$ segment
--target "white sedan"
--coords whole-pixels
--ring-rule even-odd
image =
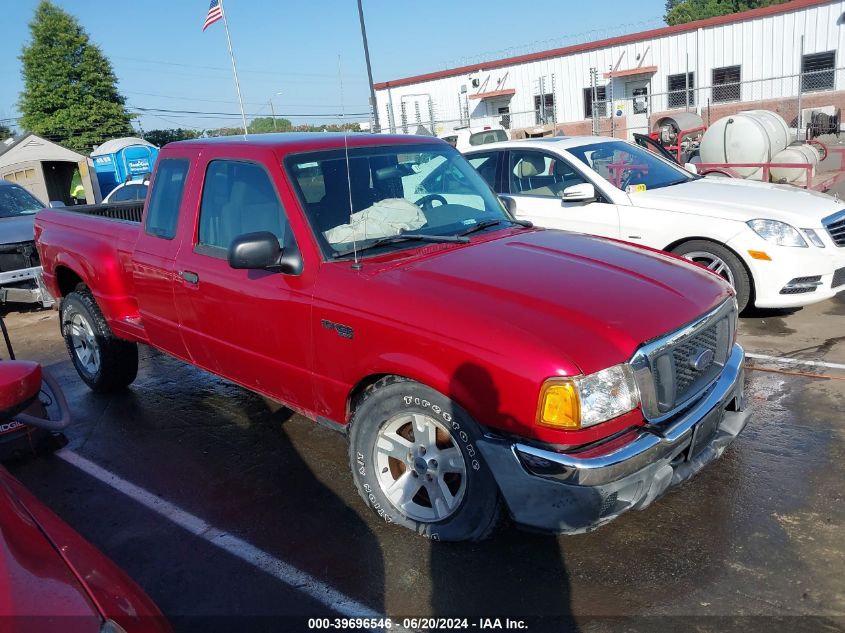
[[[845,289],[845,205],[838,198],[790,186],[724,178],[702,178],[636,145],[618,139],[592,136],[544,138],[491,144],[464,154],[499,195],[514,200],[516,216],[541,226],[582,232],[624,240],[675,253],[712,269],[734,286],[740,310],[750,304],[765,309],[803,306],[829,298]]]

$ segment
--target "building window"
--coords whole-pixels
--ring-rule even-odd
[[[738,65],[712,69],[712,100],[716,102],[739,101],[741,98],[741,67]]]
[[[804,55],[802,60],[801,92],[808,92],[834,89],[835,50],[826,52]]]
[[[535,117],[537,125],[555,121],[554,108],[554,96],[550,92],[542,95],[534,95],[534,101]]]
[[[683,74],[668,75],[668,108],[681,108],[695,105],[694,72]]]
[[[607,105],[606,86],[597,86],[595,89],[595,98],[594,97],[594,88],[588,87],[583,89],[584,97],[584,115],[587,120],[593,118],[594,104],[595,99],[595,108],[597,116],[602,117],[607,116]]]

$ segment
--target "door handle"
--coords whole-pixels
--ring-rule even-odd
[[[179,276],[187,283],[194,285],[198,284],[199,278],[198,274],[190,271],[179,271]]]

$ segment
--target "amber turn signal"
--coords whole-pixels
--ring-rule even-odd
[[[748,252],[751,257],[758,260],[771,261],[771,257],[766,253],[762,251],[750,250]]]
[[[571,380],[548,381],[541,390],[537,424],[564,430],[576,430],[580,428],[580,402],[577,388]]]

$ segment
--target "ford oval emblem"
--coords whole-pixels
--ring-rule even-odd
[[[710,349],[707,349],[695,352],[690,356],[689,363],[691,368],[697,371],[703,371],[711,365],[714,359],[714,351]]]

